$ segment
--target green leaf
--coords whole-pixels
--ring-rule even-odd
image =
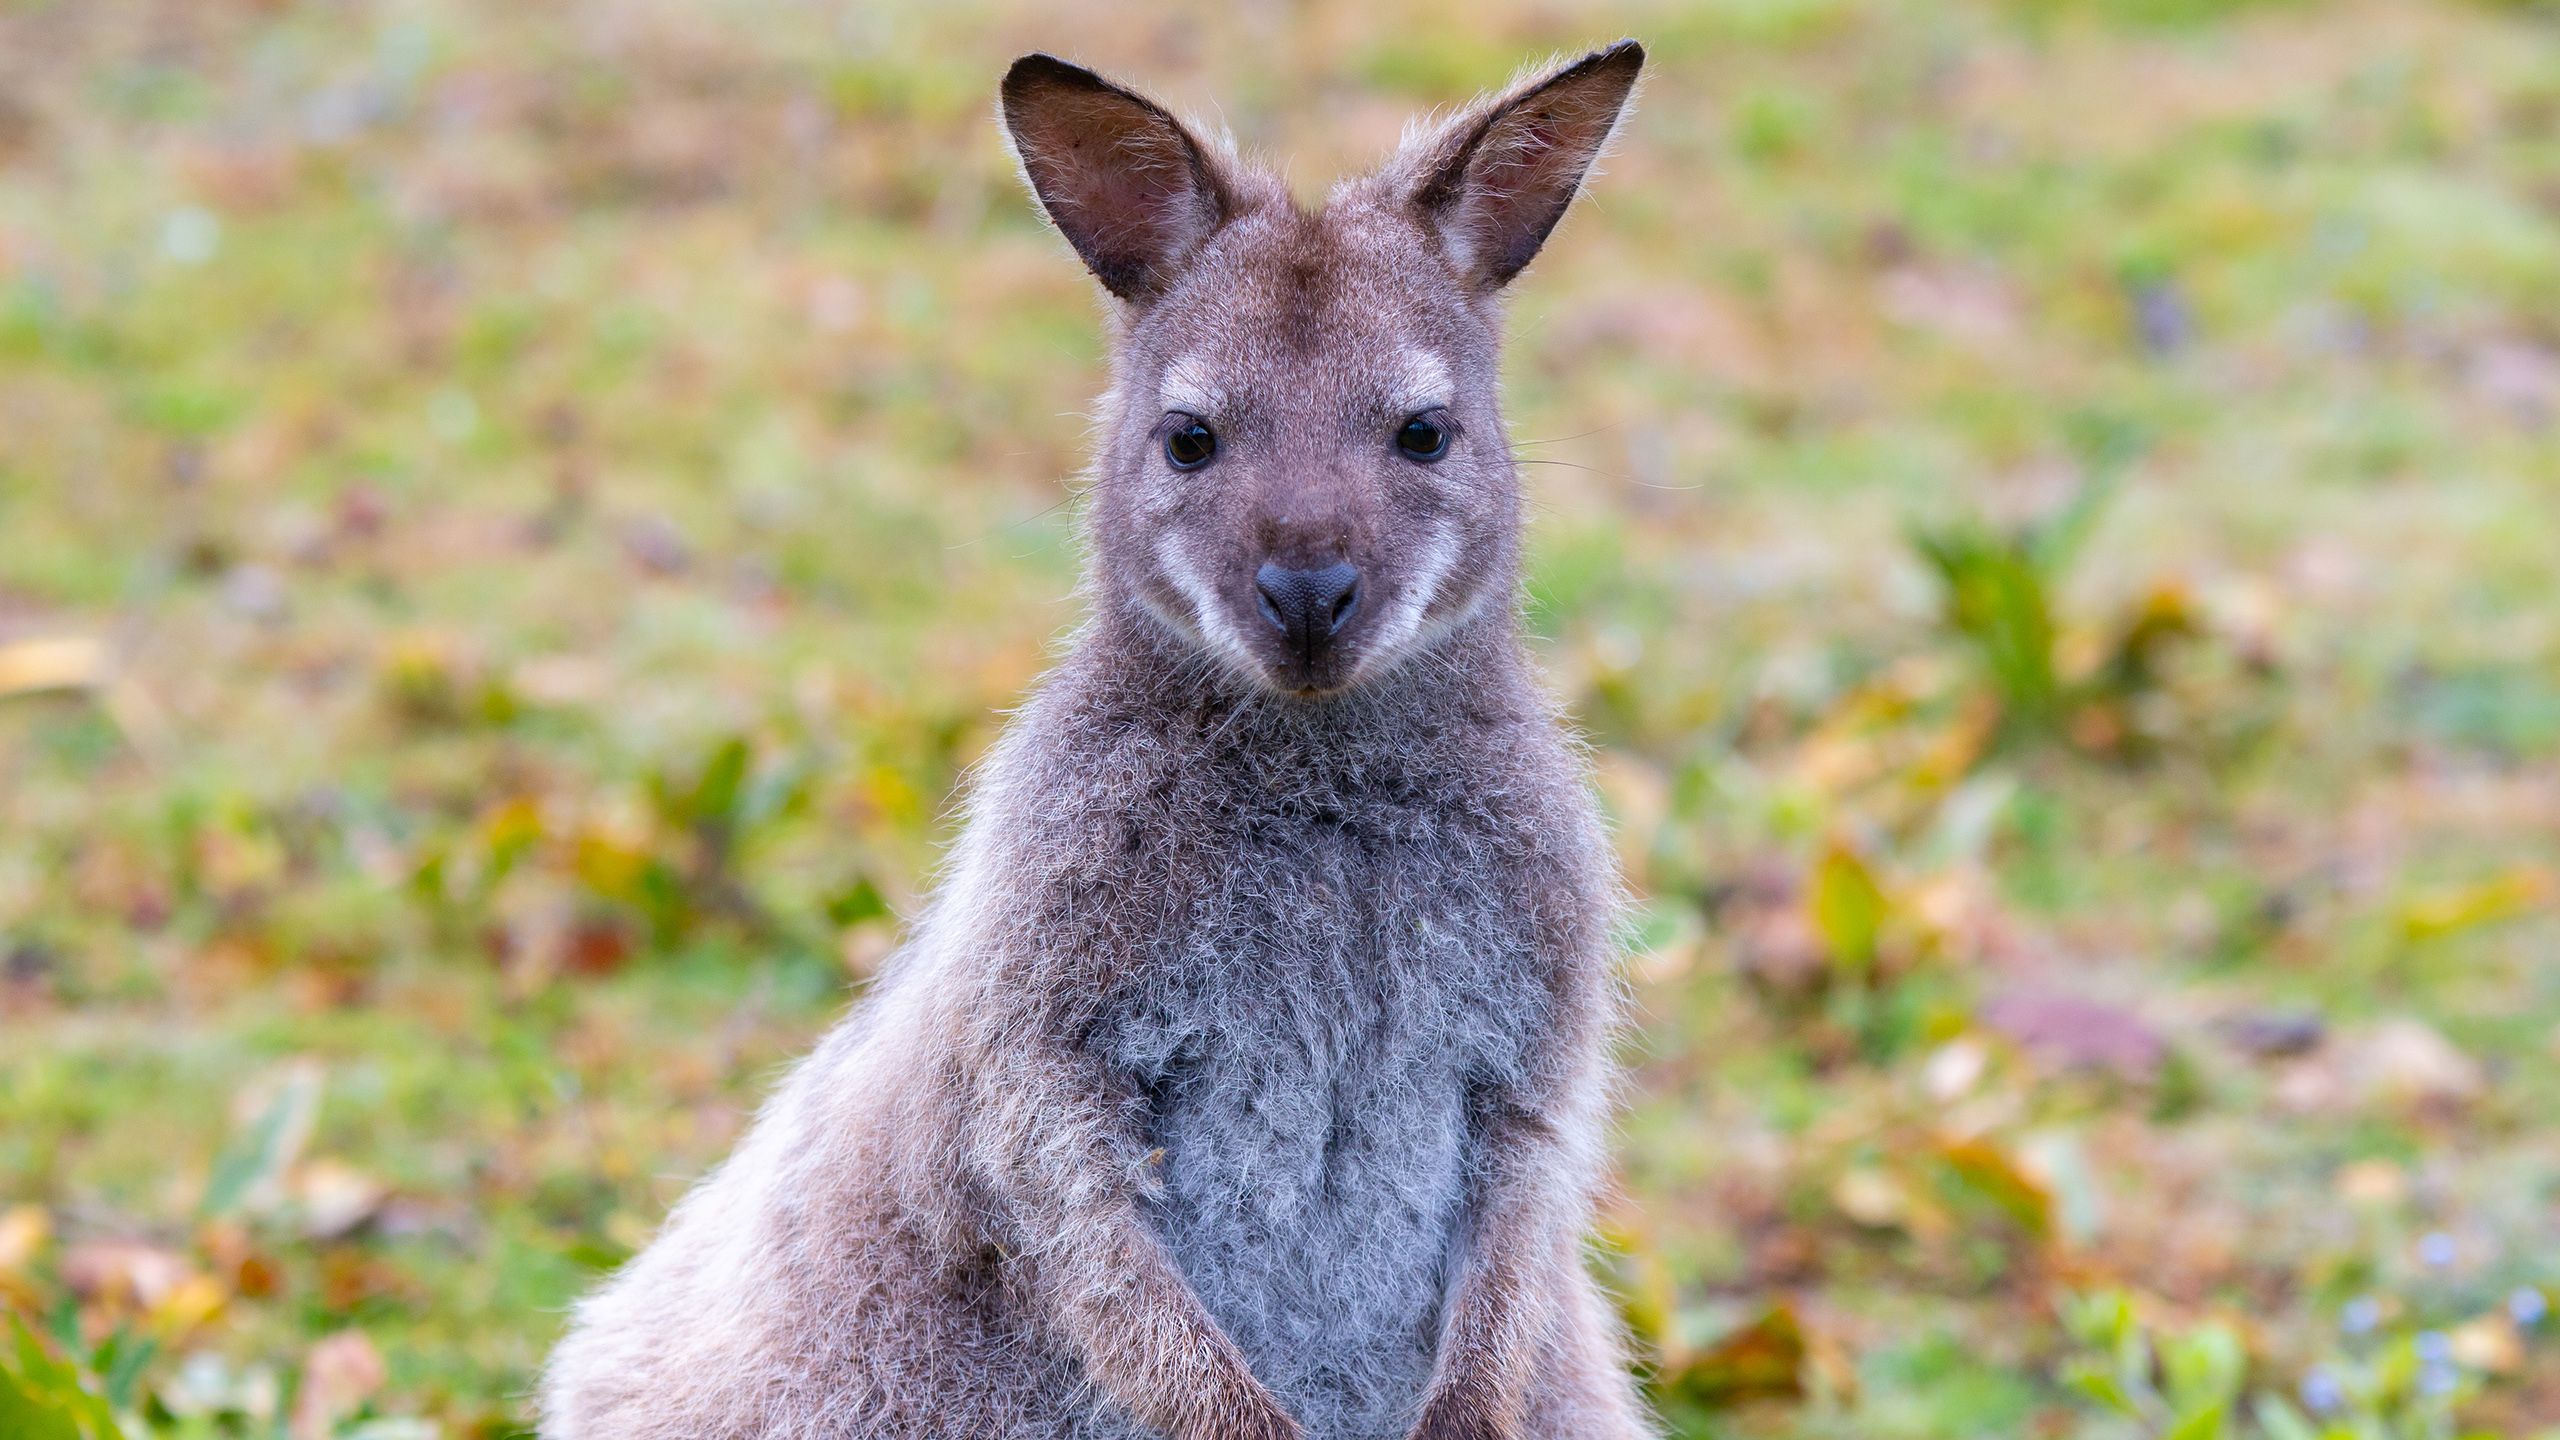
[[[293,1067],[274,1097],[247,1130],[234,1137],[215,1162],[200,1209],[205,1218],[222,1218],[234,1212],[261,1183],[278,1175],[291,1163],[308,1131],[319,1100],[321,1073],[316,1065],[304,1064]]]
[[[2230,1416],[2228,1404],[2216,1404],[2183,1414],[2162,1436],[2160,1440],[2219,1440],[2226,1435]]]
[[[2050,729],[2059,714],[2062,687],[2055,660],[2056,627],[2048,564],[2037,555],[2032,536],[2003,534],[1977,521],[1913,535],[1914,546],[1936,572],[1943,588],[1943,622],[1976,647],[2011,728]]]
[[[2267,1440],[2321,1440],[2321,1432],[2290,1403],[2277,1395],[2261,1395],[2255,1402],[2254,1411],[2259,1427],[2266,1432]]]
[[[2130,1298],[2123,1291],[2109,1290],[2069,1298],[2064,1305],[2064,1318],[2067,1327],[2075,1338],[2092,1347],[2113,1350],[2120,1340],[2135,1325]]]
[[[15,1355],[0,1360],[0,1435],[12,1440],[124,1440],[106,1401],[83,1386],[78,1369],[68,1361],[53,1359],[33,1330],[19,1317],[11,1316]]]
[[[2135,1420],[2143,1419],[2144,1409],[2127,1390],[2120,1378],[2104,1365],[2085,1360],[2072,1363],[2064,1375],[2065,1382],[2069,1387],[2113,1413]]]
[[[2182,1412],[2211,1407],[2226,1409],[2239,1392],[2246,1365],[2246,1352],[2237,1334],[2226,1325],[2208,1324],[2164,1344],[2161,1358],[2170,1400]]]
[[[93,1363],[102,1373],[105,1399],[114,1409],[130,1411],[135,1408],[142,1373],[159,1351],[157,1338],[120,1333],[108,1342],[93,1359]]]

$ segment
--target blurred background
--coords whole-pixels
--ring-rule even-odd
[[[1076,615],[1075,488],[1102,357],[1093,291],[1021,195],[990,115],[1002,64],[1038,46],[1117,70],[1286,163],[1304,194],[1379,155],[1408,115],[1501,82],[1524,58],[1635,33],[1655,58],[1622,150],[1513,297],[1509,395],[1535,512],[1528,606],[1539,653],[1588,734],[1644,917],[1621,1182],[1601,1253],[1680,1437],[2527,1437],[2560,1432],[2560,760],[2560,11],[2529,5],[2163,0],[1241,3],[1173,10],[1076,0],[827,5],[761,0],[0,0],[0,1307],[0,1432],[12,1436],[514,1436],[566,1303],[634,1249],[882,958],[927,885],[956,786]]]

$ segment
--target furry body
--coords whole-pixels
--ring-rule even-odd
[[[1428,1387],[1451,1251],[1461,1237],[1484,1100],[1595,1041],[1606,1016],[1607,868],[1578,767],[1541,706],[1493,701],[1442,667],[1409,678],[1410,694],[1349,697],[1334,707],[1234,702],[1194,684],[1134,681],[1095,634],[1019,717],[980,794],[950,885],[873,995],[789,1081],[738,1154],[678,1211],[665,1236],[580,1312],[580,1329],[555,1361],[551,1433],[624,1436],[1133,1437],[1150,1433],[1080,1382],[1022,1294],[1048,1236],[1009,1232],[980,1157],[1043,1143],[1040,1096],[989,1097],[1017,1025],[1078,1034],[1101,1100],[1128,1120],[1126,1145],[1100,1160],[1144,1186],[1146,1215],[1207,1307],[1310,1436],[1355,1440],[1406,1435]],[[1625,1379],[1600,1338],[1564,1334],[1539,1361],[1536,1435],[1632,1435]],[[1570,1250],[1543,1276],[1567,1316],[1597,1306]],[[1476,663],[1517,666],[1505,614],[1457,644]]]
[[[1007,113],[1036,189],[1124,311],[1090,509],[1093,618],[981,769],[949,875],[870,995],[781,1089],[734,1155],[678,1208],[661,1237],[581,1308],[546,1377],[543,1433],[555,1440],[798,1437],[856,1440],[1431,1440],[1647,1436],[1608,1316],[1580,1260],[1604,1119],[1617,881],[1580,764],[1523,657],[1515,630],[1517,484],[1494,405],[1494,289],[1535,251],[1613,123],[1641,54],[1624,45],[1505,98],[1312,215],[1198,143],[1150,102],[1042,56],[1008,76]],[[1281,642],[1253,614],[1254,564],[1272,557],[1360,570],[1357,618]],[[1222,434],[1214,472],[1168,469],[1158,445],[1168,418]],[[1382,441],[1413,411],[1454,435],[1446,455],[1404,460]],[[1490,151],[1507,183],[1473,211],[1446,200]]]

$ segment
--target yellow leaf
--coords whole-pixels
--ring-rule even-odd
[[[2435,939],[2525,915],[2552,899],[2556,887],[2551,872],[2534,866],[2515,866],[2490,879],[2463,885],[2440,887],[2414,896],[2401,907],[2400,918],[2403,934],[2412,942]]]
[[[229,1296],[216,1279],[199,1273],[191,1273],[151,1308],[149,1319],[151,1326],[164,1335],[180,1336],[198,1329],[220,1312]]]
[[[1835,842],[1827,847],[1816,868],[1809,897],[1812,923],[1835,963],[1860,971],[1871,969],[1877,957],[1878,943],[1889,908],[1887,897],[1866,861],[1845,843]]]

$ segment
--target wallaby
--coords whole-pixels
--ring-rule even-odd
[[[1142,95],[1045,54],[1017,61],[1001,83],[1001,117],[1036,200],[1112,297],[1115,343],[1085,520],[1090,618],[980,769],[947,873],[904,949],[644,1252],[579,1309],[545,1381],[542,1432],[556,1440],[830,1436],[886,1440],[1366,1440],[1651,1435],[1582,1247],[1607,1124],[1619,885],[1583,768],[1517,638],[1518,479],[1497,405],[1498,293],[1538,252],[1612,134],[1643,61],[1631,40],[1536,76],[1412,136],[1379,173],[1344,183],[1313,211]]]

